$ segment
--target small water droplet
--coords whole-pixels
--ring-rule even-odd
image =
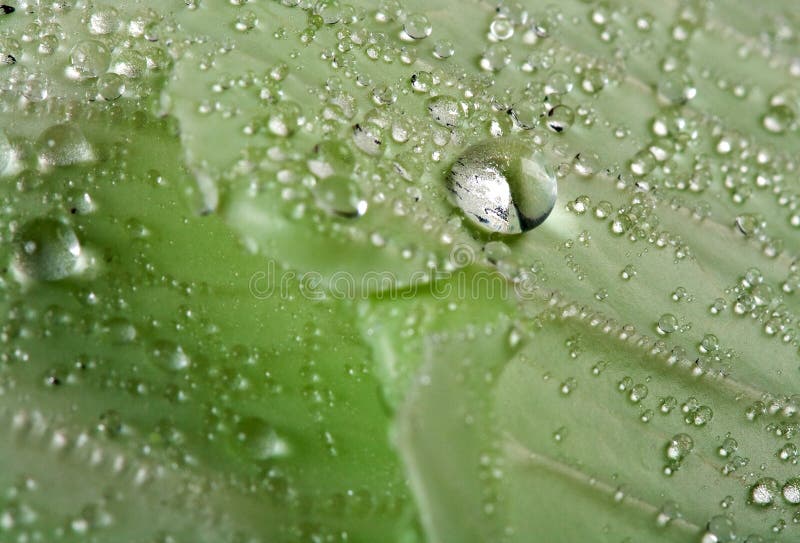
[[[682,462],[693,449],[694,443],[691,437],[688,434],[683,433],[674,435],[667,444],[665,454],[667,459],[673,462]]]

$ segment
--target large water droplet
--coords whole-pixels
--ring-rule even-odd
[[[478,144],[466,150],[451,168],[447,181],[454,202],[472,222],[485,231],[506,234],[518,234],[532,229],[539,225],[547,218],[554,207],[557,195],[557,183],[544,155],[517,140],[502,139]]]
[[[800,503],[800,478],[790,478],[784,485],[782,489],[782,493],[785,500],[789,503],[795,505]]]
[[[31,279],[43,281],[55,281],[66,278],[77,270],[81,253],[81,247],[75,232],[67,225],[55,219],[41,218],[26,223],[18,234],[15,258],[15,266],[22,275]]]
[[[766,477],[758,480],[750,489],[750,503],[760,506],[766,506],[771,505],[779,494],[779,483],[773,478]]]
[[[403,27],[405,34],[409,37],[416,40],[424,39],[432,34],[432,26],[428,18],[422,14],[411,14],[406,20]]]
[[[73,49],[71,53],[71,63],[69,75],[83,79],[97,77],[105,72],[110,62],[110,54],[105,45],[96,40],[86,40],[77,44]]]
[[[274,428],[267,422],[259,418],[253,417],[242,419],[237,425],[236,430],[236,437],[245,449],[254,459],[261,460],[284,457],[290,453],[290,447],[288,442],[276,432]]]
[[[46,129],[39,138],[38,145],[38,161],[41,169],[45,170],[55,167],[90,162],[95,159],[94,150],[78,127],[68,124],[59,124]]]
[[[335,175],[318,181],[314,188],[314,194],[318,207],[331,214],[349,218],[354,218],[363,215],[367,209],[367,201],[362,197],[359,188],[351,178]]]

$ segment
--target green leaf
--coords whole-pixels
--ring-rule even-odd
[[[793,2],[561,2],[316,1],[69,2],[20,0],[0,11],[0,413],[3,423],[0,528],[3,541],[400,541],[792,541],[797,539],[798,371],[797,160],[800,56]],[[548,218],[503,228],[521,207],[540,211],[536,171],[556,174],[559,199]],[[489,217],[499,231],[530,230],[510,237],[483,230]],[[474,191],[454,185],[473,173]]]

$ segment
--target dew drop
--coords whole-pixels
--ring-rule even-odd
[[[496,72],[499,71],[506,67],[511,61],[511,54],[508,48],[504,45],[500,43],[496,43],[487,47],[480,60],[480,65],[483,70]]]
[[[707,531],[702,535],[701,543],[724,543],[733,541],[737,539],[735,524],[732,519],[724,515],[717,515],[710,519],[707,526]]]
[[[97,91],[99,96],[106,101],[113,101],[121,97],[125,91],[125,84],[123,76],[113,73],[107,73],[100,76],[97,80]]]
[[[769,132],[779,134],[785,132],[792,124],[795,120],[795,113],[788,105],[782,104],[771,106],[762,118],[762,126]]]
[[[444,95],[439,95],[428,100],[427,104],[427,108],[434,121],[443,126],[450,128],[457,126],[461,118],[464,116],[466,107],[457,99]]]
[[[779,492],[779,484],[775,479],[767,477],[768,478],[761,478],[751,487],[749,497],[752,504],[764,507],[773,504]]]
[[[250,456],[257,460],[266,460],[284,457],[290,453],[290,447],[288,441],[279,435],[272,426],[262,419],[254,417],[248,417],[239,422],[236,427],[236,438]]]
[[[17,238],[15,258],[15,265],[18,271],[25,277],[41,281],[56,281],[68,277],[77,271],[81,254],[81,247],[75,232],[66,224],[55,219],[39,218],[26,223],[18,234]]]
[[[170,371],[182,371],[188,369],[192,363],[190,358],[181,345],[176,344],[168,340],[160,340],[155,343],[152,352],[154,358],[161,367]]]
[[[433,55],[435,57],[442,60],[452,57],[455,53],[455,48],[451,41],[445,40],[439,40],[434,44]]]
[[[546,121],[548,128],[557,133],[562,133],[569,129],[572,125],[574,121],[574,113],[572,109],[565,105],[557,105],[548,111],[547,114]]]
[[[499,16],[494,18],[490,24],[490,38],[499,41],[504,41],[510,39],[514,34],[514,23],[507,18],[502,16]]]
[[[472,222],[485,231],[506,234],[518,234],[532,229],[544,222],[554,207],[557,194],[557,182],[542,153],[533,151],[517,140],[498,140],[479,144],[467,149],[453,165],[446,180],[454,202]]]
[[[353,127],[353,141],[358,148],[365,153],[372,156],[380,156],[383,152],[383,137],[380,128],[371,124],[358,124]]]
[[[688,434],[682,433],[674,435],[667,444],[665,451],[665,455],[668,460],[674,462],[680,462],[685,459],[687,455],[691,452],[694,446],[694,442]]]
[[[95,40],[86,40],[79,43],[72,49],[71,56],[71,67],[78,78],[92,78],[97,77],[104,73],[108,67],[110,60],[110,54],[105,45]]]
[[[678,319],[673,315],[668,313],[662,315],[659,320],[657,324],[657,331],[662,335],[674,333],[678,327]]]
[[[788,480],[784,485],[782,489],[782,494],[786,502],[795,505],[800,503],[800,478],[795,477]]]
[[[92,162],[95,158],[95,152],[79,128],[70,124],[59,124],[46,129],[38,139],[38,160],[41,170],[47,170],[54,167],[67,166],[81,163]]]
[[[354,180],[348,177],[333,175],[318,181],[314,188],[314,194],[318,207],[330,214],[350,218],[358,217],[366,213],[368,205],[366,200],[362,197]]]
[[[415,40],[420,40],[428,37],[431,35],[433,28],[428,18],[422,14],[413,14],[408,16],[404,24],[403,29],[406,35]]]

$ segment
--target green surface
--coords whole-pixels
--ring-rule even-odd
[[[0,460],[0,541],[153,543],[382,542],[416,543],[628,541],[797,541],[800,537],[798,466],[798,265],[800,24],[793,1],[562,2],[225,0],[87,2],[20,0],[0,14]],[[539,227],[512,237],[483,232],[451,202],[446,178],[453,163],[474,145],[501,145],[516,137],[558,176],[558,199],[551,215]],[[521,194],[525,179],[509,180]]]

